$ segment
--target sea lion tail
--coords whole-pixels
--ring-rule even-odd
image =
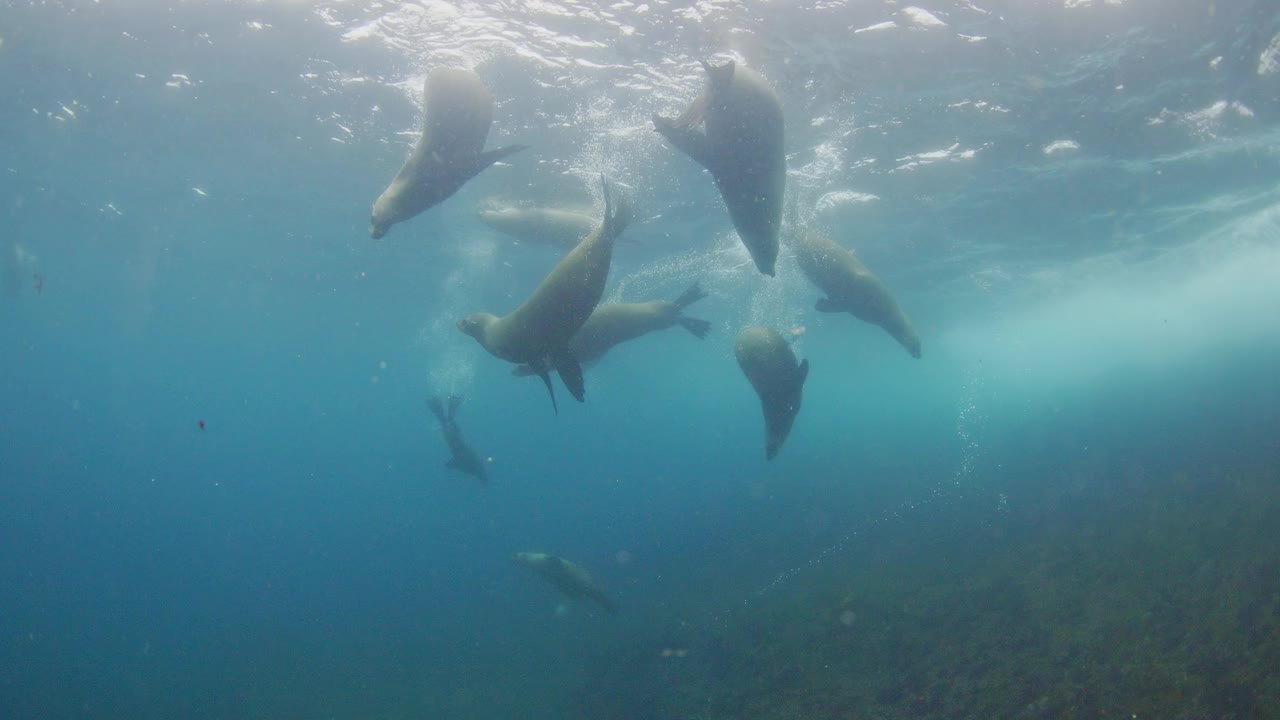
[[[701,319],[682,316],[677,318],[677,322],[688,331],[694,335],[699,339],[704,339],[706,335],[711,329],[711,322]]]
[[[699,300],[703,299],[708,296],[700,287],[700,283],[696,282],[683,292],[673,303],[678,308],[682,310],[688,306]]]
[[[428,400],[429,407],[441,424],[447,423],[449,418],[446,413],[442,399],[438,396],[431,396]]]

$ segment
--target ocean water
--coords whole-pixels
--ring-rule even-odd
[[[0,2],[0,214],[0,718],[960,718],[1069,717],[1260,718],[1280,716],[1280,471],[1280,14],[1271,3],[1114,0],[955,2],[120,2]],[[512,310],[561,253],[496,234],[474,216],[492,202],[595,205],[602,172],[624,190],[638,217],[616,248],[606,301],[672,299],[695,280],[710,294],[688,312],[713,324],[702,342],[676,328],[626,343],[588,371],[585,404],[558,388],[558,416],[537,379],[518,378],[453,326],[467,312]],[[818,296],[784,245],[776,279],[754,271],[709,177],[652,131],[651,114],[675,115],[703,88],[700,58],[733,59],[760,71],[780,93],[786,119],[787,227],[812,226],[858,252],[911,316],[924,344],[918,361],[873,325],[812,310]],[[530,145],[377,242],[368,238],[369,207],[404,161],[422,118],[422,79],[442,65],[475,69],[497,100],[488,146]],[[752,323],[792,332],[794,351],[812,365],[800,414],[781,454],[766,462],[759,404],[733,358],[733,336]],[[568,599],[508,558],[525,550],[549,551],[586,567],[620,612]],[[464,396],[458,424],[489,461],[489,486],[444,468],[449,454],[425,399],[443,392]]]

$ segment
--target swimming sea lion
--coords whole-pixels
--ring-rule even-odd
[[[743,330],[737,338],[735,352],[738,362],[760,399],[765,420],[766,438],[766,458],[770,460],[776,456],[787,437],[801,405],[802,387],[807,377],[809,366],[807,359],[797,364],[795,355],[782,335],[770,328],[754,326]]]
[[[493,98],[482,81],[473,71],[451,68],[437,68],[428,75],[424,88],[426,107],[422,134],[416,146],[398,173],[374,204],[371,217],[370,236],[375,239],[383,237],[393,224],[405,221],[451,197],[463,184],[497,161],[528,146],[514,145],[486,152],[483,148],[492,122]]]
[[[518,240],[551,246],[560,249],[571,249],[589,233],[595,224],[595,218],[588,214],[567,209],[532,207],[502,207],[482,209],[477,213],[480,220],[490,227]]]
[[[892,336],[915,358],[921,358],[921,342],[909,319],[884,284],[870,272],[854,253],[819,233],[803,228],[794,234],[793,244],[798,262],[806,277],[829,296],[816,301],[815,309],[821,312],[847,312],[864,321],[880,326]]]
[[[553,367],[576,400],[584,401],[585,391],[581,366],[570,350],[570,340],[591,314],[602,296],[610,266],[614,241],[623,232],[630,218],[626,203],[614,197],[609,183],[602,178],[605,211],[601,225],[584,239],[558,263],[520,307],[501,318],[488,313],[471,314],[458,322],[459,329],[474,338],[494,356],[514,363],[529,365],[542,378],[550,393],[554,409],[559,412],[548,370]]]
[[[440,397],[436,396],[431,397],[428,402],[430,408],[440,422],[441,429],[452,456],[446,463],[446,467],[471,475],[479,479],[482,485],[487,485],[488,479],[485,459],[468,444],[455,420],[457,410],[462,400],[461,396],[449,395],[447,399],[447,407]]]
[[[734,225],[760,273],[774,276],[783,206],[786,172],[783,142],[784,125],[781,105],[774,90],[761,75],[732,61],[717,67],[701,61],[708,75],[708,89],[676,120],[653,115],[654,127],[673,145],[703,166],[711,173],[727,207]],[[705,123],[705,133],[696,128]]]
[[[597,360],[618,344],[678,324],[700,339],[705,337],[711,326],[709,321],[683,316],[683,308],[707,296],[696,282],[674,301],[651,301],[643,303],[617,303],[598,306],[570,341],[570,353],[583,365]],[[521,377],[535,373],[529,366],[518,366],[512,373]]]
[[[535,570],[565,595],[574,599],[587,597],[601,605],[609,613],[614,615],[617,611],[616,604],[595,586],[590,575],[587,571],[573,563],[553,555],[535,552],[523,552],[513,555],[512,562]]]

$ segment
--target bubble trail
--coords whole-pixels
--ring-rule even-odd
[[[940,500],[962,496],[964,489],[972,487],[971,479],[983,454],[983,448],[979,439],[986,423],[986,415],[982,412],[978,400],[983,385],[981,373],[975,368],[969,371],[962,396],[956,422],[956,434],[961,442],[961,457],[956,471],[949,477],[936,483],[922,497],[904,502],[871,517],[801,564],[783,571],[768,584],[754,592],[753,596],[760,597],[782,586],[804,571],[820,566],[830,558],[844,551],[850,543],[878,527],[901,519]],[[749,604],[745,598],[743,604]]]

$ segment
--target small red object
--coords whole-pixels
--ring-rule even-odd
[[[205,430],[205,423],[202,419],[198,421],[198,426],[201,431]]]

